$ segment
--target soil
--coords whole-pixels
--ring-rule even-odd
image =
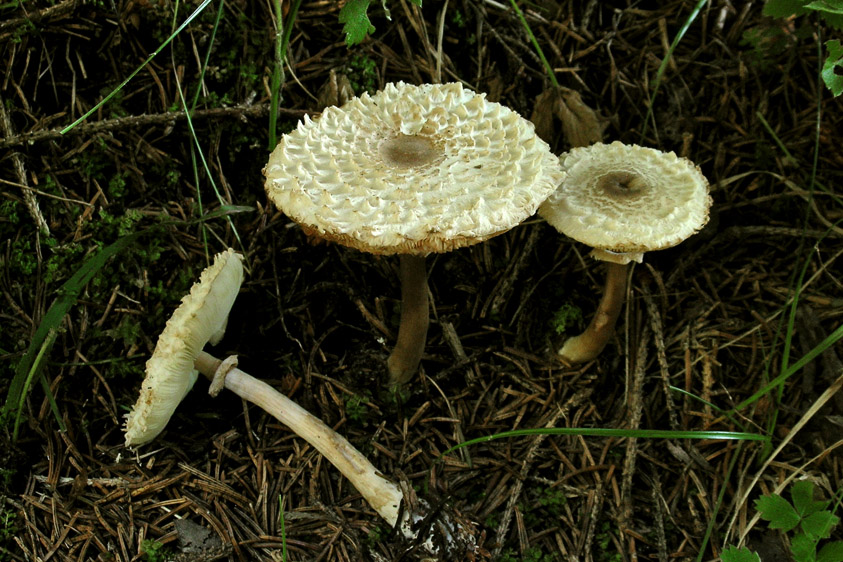
[[[244,254],[247,275],[216,355],[238,354],[241,369],[272,384],[349,439],[384,473],[439,508],[453,509],[475,523],[477,548],[469,555],[440,552],[439,558],[547,561],[718,560],[725,546],[748,545],[766,561],[790,560],[790,535],[757,520],[754,499],[808,478],[823,499],[840,498],[841,326],[843,110],[819,78],[825,40],[840,34],[813,14],[781,19],[763,16],[761,3],[693,2],[576,2],[545,0],[520,5],[569,103],[580,104],[580,135],[544,105],[552,85],[521,22],[508,3],[476,0],[389,2],[391,20],[377,1],[368,9],[376,30],[358,46],[346,46],[337,2],[304,0],[293,24],[281,91],[278,132],[342,99],[344,78],[357,95],[394,82],[459,81],[530,118],[557,154],[598,139],[647,145],[692,159],[710,181],[714,206],[706,228],[675,248],[649,254],[631,270],[626,302],[613,338],[596,361],[566,366],[553,353],[565,335],[582,329],[598,304],[604,270],[583,247],[536,218],[482,244],[427,258],[432,319],[421,369],[398,399],[385,389],[385,360],[396,335],[400,310],[397,259],[311,241],[266,199],[261,171],[269,153],[269,115],[276,23],[272,2],[211,3],[164,47],[174,28],[200,5],[144,0],[32,0],[0,4],[0,193],[0,358],[2,395],[14,396],[15,381],[29,380],[19,419],[8,401],[0,434],[0,560],[283,560],[415,560],[423,550],[393,532],[319,453],[265,413],[227,392],[212,400],[200,379],[155,442],[133,451],[123,447],[123,418],[136,399],[147,360],[168,317],[214,254],[230,246]],[[505,436],[442,454],[464,441],[532,427],[750,432],[768,440],[657,438],[590,434]],[[64,129],[114,91],[108,102],[67,133]],[[117,253],[91,271],[82,266],[110,248]],[[661,75],[659,67],[689,18],[689,25]],[[179,94],[196,107],[188,120]]]

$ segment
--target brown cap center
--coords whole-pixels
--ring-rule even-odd
[[[402,168],[419,167],[431,162],[443,153],[430,138],[424,136],[399,134],[395,137],[386,139],[381,142],[379,148],[380,154],[385,163],[391,167]]]
[[[636,196],[646,189],[647,184],[645,179],[638,174],[627,172],[613,172],[600,178],[599,185],[603,190],[611,196],[620,198],[625,197],[632,197]]]

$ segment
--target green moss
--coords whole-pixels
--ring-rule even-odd
[[[353,55],[349,61],[347,76],[352,87],[358,95],[364,92],[373,93],[377,90],[377,64],[375,60],[365,55]]]
[[[565,303],[555,311],[551,322],[551,326],[554,332],[558,335],[564,334],[570,329],[581,329],[583,322],[582,310],[578,307],[570,303]]]
[[[13,272],[25,276],[31,276],[37,271],[37,262],[32,242],[27,238],[18,238],[12,241],[8,268]]]

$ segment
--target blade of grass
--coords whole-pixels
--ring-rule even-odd
[[[170,36],[137,68],[122,82],[102,100],[71,124],[60,131],[61,134],[65,134],[74,128],[80,123],[85,120],[111,99],[114,95],[124,87],[148,64],[185,28],[207,7],[211,0],[203,0],[202,2]]]
[[[658,91],[664,74],[676,48],[683,38],[685,34],[697,17],[708,0],[699,0],[675,37],[659,67],[653,85],[653,92],[650,98],[640,138],[643,140],[646,136],[648,124],[653,117],[653,108]]]
[[[205,56],[201,68],[193,98],[190,104],[190,114],[192,116],[198,102],[207,68],[209,64],[212,49],[215,43],[216,36],[222,16],[225,4],[224,0],[220,0],[217,12],[215,16],[214,23],[207,45]]]
[[[57,329],[50,329],[45,339],[41,345],[34,359],[25,379],[17,405],[17,414],[14,419],[13,425],[12,440],[16,442],[21,418],[19,413],[23,411],[25,399],[36,373],[41,374],[40,370],[42,362],[49,352],[57,336]],[[46,390],[51,399],[51,407],[62,432],[66,430],[59,414],[57,406],[47,383]],[[45,383],[43,375],[39,377]]]
[[[768,437],[759,434],[742,432],[714,431],[686,431],[642,429],[588,428],[537,428],[503,432],[466,441],[450,448],[440,455],[440,458],[460,448],[493,440],[504,438],[538,435],[580,435],[594,437],[608,437],[654,439],[710,439],[760,441],[769,441]]]
[[[14,418],[15,433],[12,439],[16,439],[23,403],[28,387],[27,382],[39,369],[45,356],[45,345],[53,333],[53,339],[69,309],[75,304],[81,291],[105,264],[107,260],[130,246],[153,229],[148,229],[130,234],[103,248],[81,266],[60,288],[56,299],[44,315],[32,339],[26,352],[17,365],[9,387],[3,409],[3,419]],[[56,409],[57,423],[62,424],[61,419]]]
[[[228,212],[220,213],[216,211],[206,214],[204,210],[204,206],[201,192],[199,188],[200,182],[199,167],[197,159],[197,154],[204,170],[218,201],[222,208],[232,209],[239,207],[227,204],[213,179],[213,175],[202,150],[192,120],[193,113],[197,104],[202,87],[203,79],[208,67],[216,36],[224,10],[224,0],[220,0],[211,34],[208,42],[205,56],[200,69],[200,74],[195,92],[189,106],[177,77],[177,89],[188,127],[193,142],[190,147],[191,160],[196,192],[197,210],[202,220],[199,221],[200,229],[207,262],[210,263],[210,254],[206,226],[207,219],[213,216],[225,216],[228,223],[240,247],[244,247],[238,232]],[[174,26],[178,7],[178,2],[174,10]],[[175,61],[172,66],[176,66]]]
[[[233,210],[229,207],[192,221],[185,222],[175,221],[157,224],[125,236],[104,247],[91,257],[58,289],[56,298],[41,320],[24,355],[16,366],[0,415],[3,420],[13,419],[14,427],[18,429],[24,400],[29,387],[28,380],[39,371],[44,359],[47,357],[51,343],[45,344],[50,336],[54,339],[59,327],[72,306],[76,303],[82,290],[104,266],[108,260],[130,247],[143,237],[155,232],[168,225],[176,224],[189,225],[220,216],[227,216]],[[47,382],[42,376],[42,384],[58,424],[63,428],[63,423]],[[234,213],[248,208],[234,206]]]
[[[719,492],[713,510],[714,515],[718,513],[722,507],[726,491],[732,488],[726,484],[730,479],[740,455],[744,442],[738,442],[737,446],[729,462],[726,473],[723,477]],[[701,541],[697,556],[694,562],[702,562],[707,547],[717,523],[717,517],[710,517],[705,532]]]
[[[747,431],[745,426],[737,419],[733,416],[731,411],[724,410],[716,405],[692,393],[680,388],[670,385],[669,389],[699,402],[711,408],[728,419],[732,423],[737,426],[743,431]]]
[[[552,67],[549,63],[544,54],[523,13],[518,6],[515,0],[510,0],[510,4],[516,13],[521,23],[528,35],[547,73],[551,83],[554,88],[558,88],[559,85]]]
[[[286,536],[285,527],[284,508],[284,504],[285,496],[281,495],[279,497],[279,512],[280,534],[282,542],[282,551],[281,558],[283,562],[287,562],[287,551]]]
[[[225,200],[219,190],[207,161],[205,157],[196,132],[194,128],[192,119],[185,99],[182,93],[182,89],[178,86],[179,97],[185,112],[186,121],[193,143],[193,147],[201,162],[202,166],[206,173],[207,178],[221,206],[230,206]],[[206,218],[204,212],[199,194],[198,184],[198,170],[194,160],[194,173],[196,178],[198,211],[203,219]],[[237,241],[241,248],[245,247],[235,226],[229,214],[225,214],[225,217],[228,222]],[[203,240],[205,240],[205,247],[206,259],[210,262],[210,256],[208,249],[203,220],[201,223],[203,226]]]
[[[807,269],[812,260],[813,252],[808,252],[803,261],[803,267],[793,273],[790,284],[793,288],[793,293],[785,323],[785,331],[781,357],[781,366],[783,373],[765,386],[771,390],[776,389],[776,407],[780,403],[784,393],[784,381],[788,378],[783,376],[787,371],[791,375],[798,371],[789,371],[790,353],[795,330],[796,314]],[[802,219],[803,231],[807,229],[814,198],[819,149],[819,139],[822,117],[822,87],[818,82],[816,95],[817,103],[813,160],[807,192],[807,202]],[[763,125],[787,158],[796,163],[791,153],[759,112],[757,116]],[[774,407],[768,420],[768,432],[772,433],[776,426],[780,408]],[[822,60],[821,29],[817,27],[817,47],[818,61]],[[822,237],[815,242],[814,248],[818,248],[820,244],[836,225],[831,226]],[[769,378],[769,371],[772,360],[772,354],[765,363],[765,375]],[[770,453],[772,445],[768,443],[761,458],[766,458]],[[802,236],[797,254],[801,254],[806,240]],[[774,341],[778,340],[781,329],[781,321]],[[817,72],[822,73],[822,66],[819,62]],[[823,346],[821,342],[812,352]]]
[[[739,411],[744,408],[753,403],[769,392],[775,389],[785,381],[800,370],[807,364],[843,338],[843,325],[841,325],[821,342],[791,366],[785,369],[782,373],[765,385],[751,396],[744,400],[734,407],[733,411]]]
[[[287,50],[294,22],[302,0],[294,0],[286,20],[284,22],[281,7],[281,0],[274,0],[276,19],[278,26],[276,34],[275,57],[273,72],[271,80],[271,100],[268,131],[269,138],[268,143],[268,150],[273,150],[277,143],[277,114],[280,101],[280,92],[284,77],[283,65],[287,55]]]

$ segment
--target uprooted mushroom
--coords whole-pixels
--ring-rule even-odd
[[[238,293],[243,276],[241,256],[230,249],[217,255],[168,321],[146,366],[146,376],[142,384],[140,395],[131,412],[126,416],[125,445],[135,447],[149,442],[161,433],[178,405],[196,381],[199,372],[211,380],[209,392],[213,397],[224,388],[257,405],[284,424],[315,448],[345,476],[377,513],[406,538],[417,542],[429,552],[451,557],[475,551],[474,526],[453,510],[442,511],[429,521],[425,518],[430,507],[422,500],[406,501],[402,488],[382,475],[372,463],[343,437],[297,404],[267,384],[238,369],[236,356],[220,360],[201,350],[209,341],[216,342],[222,338],[230,310]]]
[[[570,363],[580,363],[596,358],[609,341],[623,304],[626,290],[628,263],[642,261],[644,252],[669,248],[681,242],[702,228],[707,221],[711,200],[706,179],[694,163],[673,154],[634,145],[626,145],[616,141],[610,144],[599,143],[586,147],[575,148],[559,158],[567,175],[558,188],[539,209],[539,215],[563,234],[592,247],[591,256],[605,263],[606,271],[605,286],[598,308],[584,332],[565,341],[558,353],[559,357]]]
[[[475,244],[502,233],[529,217],[565,176],[547,144],[535,135],[534,125],[511,110],[455,83],[416,86],[398,82],[371,96],[364,94],[339,107],[328,107],[318,119],[305,118],[298,128],[281,139],[264,170],[267,191],[274,204],[309,234],[374,254],[399,254],[402,309],[397,342],[387,362],[391,387],[405,384],[417,370],[424,348],[429,319],[425,256]]]

